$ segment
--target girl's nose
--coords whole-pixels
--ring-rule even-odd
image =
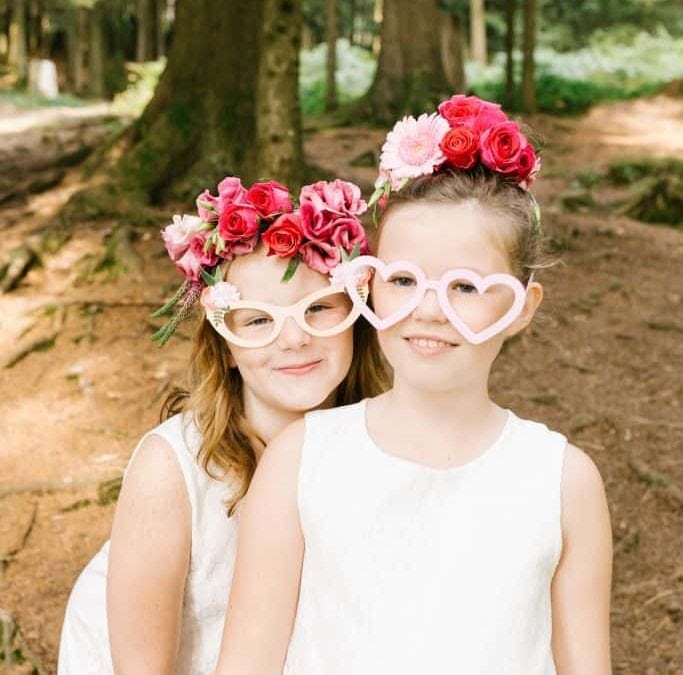
[[[277,341],[278,346],[283,350],[300,348],[310,343],[311,335],[301,328],[291,315],[285,319]]]
[[[427,289],[425,293],[413,312],[413,317],[418,320],[445,323],[448,321],[440,306],[437,295],[436,290],[432,289]]]

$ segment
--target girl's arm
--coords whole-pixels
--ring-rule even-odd
[[[216,675],[281,675],[296,612],[304,548],[297,504],[298,479],[304,424],[303,419],[291,425],[269,445],[260,461],[249,490],[239,508],[239,540],[235,572]]]
[[[120,494],[112,530],[107,589],[107,609],[112,658],[116,675],[165,675],[174,672],[180,637],[183,598],[191,545],[191,509],[182,471],[172,450],[162,438],[152,435],[143,441],[128,470]]]
[[[567,445],[562,482],[562,512],[563,552],[552,583],[553,653],[558,675],[611,675],[609,633],[610,596],[612,561],[612,540],[610,519],[603,484],[598,470],[590,458],[575,446]]]

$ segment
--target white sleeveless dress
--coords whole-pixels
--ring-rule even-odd
[[[237,542],[237,518],[227,518],[225,504],[231,489],[228,484],[210,478],[196,461],[201,439],[199,432],[189,414],[173,416],[149,432],[139,443],[151,434],[162,436],[173,450],[183,474],[191,507],[191,556],[184,596],[181,634],[176,673],[180,675],[212,675],[217,660],[233,571]],[[58,675],[111,675],[113,671],[108,634],[106,607],[106,583],[109,553],[108,540],[81,573],[71,593],[67,606],[60,643]]]
[[[298,504],[305,545],[299,604],[284,671],[288,675],[556,675],[551,648],[551,581],[561,553],[561,480],[566,438],[541,424],[520,419],[510,411],[502,435],[483,455],[462,466],[441,471],[387,454],[370,440],[365,422],[365,401],[354,405],[307,414],[299,482]]]

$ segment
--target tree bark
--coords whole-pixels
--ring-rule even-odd
[[[27,43],[26,6],[24,0],[13,0],[9,31],[9,66],[15,70],[20,80],[26,79],[27,74]]]
[[[522,109],[526,112],[531,113],[535,112],[537,108],[536,97],[535,74],[535,62],[534,57],[536,38],[536,24],[537,0],[525,0],[524,7],[523,54],[523,67],[521,91],[521,99]]]
[[[141,62],[149,61],[155,59],[157,55],[157,17],[158,19],[157,4],[158,0],[137,0],[136,11],[137,24],[136,47],[136,61]]]
[[[292,189],[300,187],[303,171],[303,155],[301,137],[301,117],[298,86],[299,74],[299,58],[303,21],[302,0],[263,0],[263,23],[261,36],[256,115],[256,153],[255,176],[279,180]]]
[[[475,61],[483,64],[487,64],[487,50],[486,29],[484,0],[470,0],[470,30],[471,58]]]
[[[505,64],[505,78],[504,103],[507,108],[513,108],[515,96],[514,67],[515,31],[517,0],[506,0],[506,23],[505,46],[506,59]]]
[[[439,17],[436,0],[384,0],[381,34],[381,45],[376,76],[366,100],[370,116],[379,121],[388,122],[407,112],[419,112],[434,106],[439,98],[448,94],[449,90],[441,59]]]
[[[352,47],[355,43],[355,33],[356,11],[356,0],[350,0],[349,13],[349,43]]]
[[[155,46],[153,58],[157,59],[163,57],[165,54],[164,37],[164,19],[166,11],[166,0],[155,0],[155,17],[154,34]]]
[[[102,98],[105,96],[104,68],[104,52],[105,48],[103,30],[103,21],[102,8],[100,4],[95,4],[89,12],[89,38],[88,61],[88,91],[91,96]]]
[[[466,79],[464,67],[463,33],[460,16],[449,12],[441,12],[441,50],[443,67],[449,85],[454,92],[466,92]]]
[[[246,183],[266,177],[281,181],[293,189],[298,184],[302,158],[298,93],[298,56],[302,21],[301,0],[235,0],[218,3],[213,0],[178,0],[175,7],[174,35],[169,48],[167,65],[152,99],[134,128],[131,137],[132,148],[124,156],[119,166],[125,185],[153,202],[162,200],[170,195],[185,198],[215,184],[226,174],[240,175]],[[202,63],[202,77],[197,76],[197,63]]]
[[[326,18],[326,39],[327,47],[326,70],[326,87],[325,108],[327,112],[334,111],[338,106],[336,83],[336,46],[338,31],[338,25],[337,4],[336,0],[326,0],[325,6]]]

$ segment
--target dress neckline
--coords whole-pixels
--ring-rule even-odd
[[[373,450],[374,454],[389,462],[423,472],[438,475],[453,475],[462,474],[485,463],[500,452],[503,447],[512,427],[515,414],[509,409],[504,409],[507,414],[507,418],[499,435],[487,448],[474,458],[462,464],[440,468],[431,466],[387,452],[374,441],[370,435],[367,424],[367,408],[368,398],[359,401],[360,426],[364,442]]]

